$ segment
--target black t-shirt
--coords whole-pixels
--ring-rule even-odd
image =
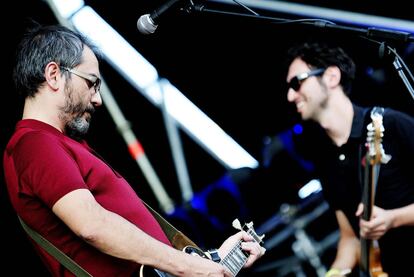
[[[315,163],[317,175],[321,182],[324,196],[332,209],[343,211],[351,224],[355,234],[359,236],[358,218],[354,215],[361,200],[364,171],[361,162],[365,154],[366,126],[371,120],[369,116],[371,109],[354,106],[354,115],[350,137],[346,144],[338,147],[333,143],[319,125],[311,123],[305,124],[305,131],[298,149]],[[414,119],[407,115],[391,109],[385,109],[383,123],[385,131],[382,143],[385,153],[393,156],[387,164],[381,164],[375,199],[375,205],[385,209],[391,209],[405,206],[414,203],[414,169],[411,160],[414,153]],[[379,241],[383,268],[391,277],[398,276],[405,276],[411,266],[411,257],[403,255],[404,249],[414,249],[414,228],[408,226],[389,230]]]

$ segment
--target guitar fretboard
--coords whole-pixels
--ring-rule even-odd
[[[229,253],[224,259],[222,259],[220,263],[230,270],[234,277],[235,276],[236,276],[246,262],[248,258],[248,257],[243,251],[241,248],[241,242],[239,242]]]
[[[220,262],[220,264],[227,268],[231,272],[233,277],[235,277],[242,268],[246,263],[249,257],[249,253],[245,252],[241,247],[242,242],[240,239],[237,243],[229,252]],[[253,223],[251,222],[244,225],[242,228],[237,218],[233,221],[233,225],[236,229],[243,230],[247,233],[252,236],[253,240],[261,245],[263,241],[264,234],[260,236],[257,235],[253,228]],[[187,246],[182,250],[189,254],[195,253],[202,257],[207,257],[204,253],[196,247],[191,246]],[[156,270],[151,272],[157,273],[159,277],[173,277],[172,275]],[[140,271],[140,277],[143,277],[143,266],[141,266]]]
[[[241,245],[242,241],[239,241],[232,249],[228,254],[228,255],[221,260],[220,264],[224,265],[225,267],[229,269],[233,276],[236,276],[246,262],[249,256],[242,250]],[[253,237],[256,242],[260,242],[261,238],[251,229],[250,229],[246,231],[249,234]]]

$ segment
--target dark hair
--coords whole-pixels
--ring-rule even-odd
[[[296,58],[300,58],[302,60],[312,68],[326,68],[330,66],[336,66],[340,69],[341,73],[341,79],[340,83],[345,93],[348,94],[350,93],[356,70],[354,62],[342,48],[335,46],[330,46],[323,43],[319,43],[314,42],[310,43],[305,43],[298,45],[294,46],[288,50],[288,65]]]
[[[24,97],[33,97],[38,89],[45,81],[44,71],[47,64],[53,61],[64,67],[72,68],[78,65],[82,62],[82,53],[85,45],[91,49],[98,58],[99,56],[98,49],[84,36],[63,26],[57,25],[45,26],[37,25],[32,28],[24,35],[17,48],[16,59],[13,75],[16,90]]]

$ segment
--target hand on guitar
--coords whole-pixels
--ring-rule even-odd
[[[231,236],[226,240],[223,243],[218,250],[220,257],[224,257],[228,255],[229,251],[233,249],[235,245],[241,241],[241,246],[242,250],[243,250],[249,254],[248,258],[245,265],[242,267],[249,267],[259,258],[265,253],[265,248],[261,247],[253,238],[252,236],[248,234],[244,231],[241,231]]]
[[[181,256],[182,260],[177,264],[181,264],[180,268],[175,267],[171,274],[160,270],[166,270],[160,266],[148,273],[145,266],[141,266],[140,271],[140,277],[154,276],[154,272],[159,277],[187,276],[196,277],[208,276],[211,277],[215,276],[220,277],[235,277],[241,268],[250,266],[265,253],[265,248],[260,246],[263,242],[264,235],[258,236],[253,228],[253,222],[245,224],[242,228],[238,220],[234,220],[232,225],[241,231],[231,236],[223,242],[219,249],[205,252],[193,245],[189,245],[183,248],[182,251],[177,252],[177,258]]]
[[[377,206],[374,206],[372,212],[371,216],[371,220],[367,221],[361,218],[359,222],[360,230],[360,236],[364,238],[373,240],[377,240],[383,236],[392,226],[393,218],[391,212],[383,209]],[[356,216],[361,216],[363,212],[363,204],[359,204],[356,214]]]

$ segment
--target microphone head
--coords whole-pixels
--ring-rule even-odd
[[[143,34],[150,34],[154,33],[158,26],[157,23],[156,25],[148,13],[140,17],[137,22],[137,27],[139,31]]]

